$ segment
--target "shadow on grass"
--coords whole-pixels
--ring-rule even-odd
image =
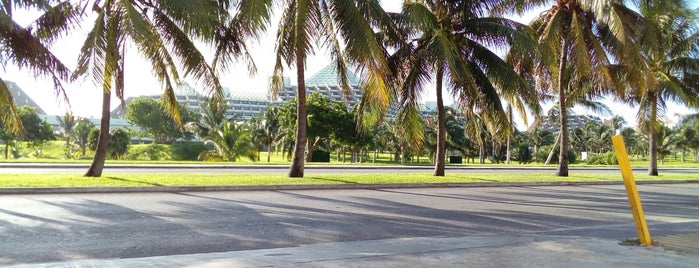
[[[313,177],[306,177],[305,179],[318,181],[333,182],[337,183],[354,184],[359,184],[358,182],[346,180],[334,179],[327,178]]]
[[[102,177],[105,179],[113,180],[117,181],[133,183],[143,184],[151,186],[168,186],[166,185],[156,183],[148,182],[133,180],[126,179],[115,177]],[[122,185],[125,186],[130,186],[128,185]]]

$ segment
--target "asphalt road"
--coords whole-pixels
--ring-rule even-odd
[[[533,234],[578,235],[616,239],[632,238],[636,235],[623,186],[577,186],[573,187],[525,187],[447,188],[373,190],[330,190],[181,193],[38,195],[0,195],[0,264],[31,263],[83,259],[124,258],[284,247],[330,242],[357,241],[411,237],[446,237]],[[699,184],[639,185],[652,236],[699,230]]]
[[[288,174],[288,165],[234,165],[230,164],[212,165],[161,164],[153,165],[131,164],[109,164],[104,168],[104,173],[111,174],[157,173],[180,174],[204,173],[215,174],[233,173],[242,174]],[[305,174],[322,174],[345,173],[362,174],[431,172],[434,168],[430,166],[369,166],[347,165],[306,165]],[[83,173],[87,171],[89,164],[28,164],[0,163],[0,173]],[[499,165],[490,167],[486,166],[446,166],[447,172],[454,173],[530,173],[555,172],[556,167],[519,167],[515,165],[507,166]],[[572,167],[570,172],[599,173],[609,173],[620,174],[617,167],[592,168],[586,167]],[[660,173],[698,173],[699,169],[695,168],[666,168],[660,169]],[[634,172],[645,172],[647,168],[634,168]]]

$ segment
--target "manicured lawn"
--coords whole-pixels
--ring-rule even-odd
[[[41,158],[36,158],[26,144],[21,144],[20,149],[22,157],[14,160],[10,155],[10,159],[5,159],[0,155],[0,163],[82,163],[86,164],[90,163],[94,153],[88,150],[86,157],[88,159],[65,159],[64,152],[65,141],[48,141],[45,146]],[[260,152],[259,161],[252,161],[246,158],[242,158],[235,162],[214,162],[192,161],[160,160],[131,160],[127,159],[115,160],[108,159],[106,163],[133,164],[262,164],[290,165],[290,161],[283,156],[281,152],[272,152],[269,164],[267,161],[267,152]],[[373,160],[373,153],[369,153],[369,157],[361,163],[351,163],[349,152],[345,156],[345,161],[334,152],[330,154],[330,164],[365,165],[400,165],[413,166],[417,165],[428,166],[432,165],[427,156],[416,157],[412,160],[402,164],[398,162],[393,161],[393,155],[387,152],[378,154],[375,163]],[[667,156],[665,162],[658,162],[659,168],[699,168],[699,162],[694,162],[691,155],[687,155],[687,162],[681,162],[679,154],[675,156]],[[508,166],[503,163],[493,164],[488,160],[483,164],[466,163],[467,159],[463,159],[465,164],[453,164],[457,166],[492,166],[503,167]],[[631,156],[631,165],[634,167],[648,167],[648,161],[634,160],[639,158],[635,156]],[[137,155],[132,153],[148,146],[147,144],[137,144],[135,145],[130,145],[130,153],[128,157],[136,157]],[[512,161],[511,166],[524,167],[544,167],[543,163],[534,162],[523,165],[518,164],[517,161]],[[572,167],[599,167],[602,165],[590,165],[583,161],[578,161],[578,163],[569,165]],[[0,145],[0,149],[4,152],[4,145]],[[311,164],[329,164],[327,163],[308,163]],[[552,164],[547,167],[554,167],[557,165]]]
[[[0,187],[77,187],[100,186],[183,186],[200,185],[204,186],[247,185],[315,184],[339,184],[348,183],[365,184],[388,183],[447,183],[480,182],[555,182],[578,181],[622,181],[621,176],[617,174],[572,173],[570,177],[563,178],[554,176],[549,172],[544,173],[496,174],[448,174],[442,178],[435,177],[428,173],[394,174],[330,174],[308,175],[304,178],[288,178],[284,175],[233,174],[106,174],[100,178],[87,178],[77,174],[3,174],[0,180]],[[641,174],[635,174],[636,180],[699,180],[699,174],[662,174],[658,177],[652,177]]]

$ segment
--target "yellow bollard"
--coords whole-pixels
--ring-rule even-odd
[[[635,181],[623,139],[622,135],[616,135],[612,137],[612,141],[624,182],[636,227],[637,233],[641,244],[648,246],[652,244],[642,207],[638,193]]]

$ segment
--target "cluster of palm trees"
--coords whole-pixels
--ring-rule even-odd
[[[658,117],[668,101],[677,101],[692,106],[699,106],[699,76],[697,10],[690,10],[684,0],[643,1],[594,0],[497,0],[451,1],[437,0],[405,1],[401,13],[387,13],[377,0],[211,0],[189,1],[104,0],[61,1],[55,0],[12,0],[0,2],[0,38],[3,60],[54,79],[57,91],[62,92],[61,80],[89,77],[103,89],[102,134],[94,162],[86,176],[100,176],[106,150],[111,91],[122,100],[124,95],[124,57],[127,49],[135,48],[152,66],[153,72],[162,84],[170,115],[179,119],[173,88],[183,74],[206,84],[214,101],[223,101],[223,93],[216,74],[242,58],[254,73],[255,67],[244,41],[259,38],[269,24],[275,9],[281,9],[276,37],[276,58],[272,84],[274,93],[282,85],[284,68],[296,69],[298,96],[294,152],[289,177],[303,177],[307,134],[305,71],[307,56],[319,48],[329,50],[343,89],[351,91],[346,70],[353,67],[361,72],[364,94],[357,115],[364,128],[380,123],[392,107],[398,107],[397,118],[400,133],[407,143],[419,147],[428,142],[418,110],[421,93],[428,91],[436,93],[437,103],[434,176],[444,176],[447,136],[447,118],[443,93],[451,94],[465,115],[464,130],[475,136],[492,133],[490,143],[500,142],[495,137],[505,137],[509,141],[514,132],[511,110],[539,115],[541,101],[554,100],[560,108],[560,148],[557,175],[568,176],[567,152],[570,146],[567,108],[577,105],[595,106],[595,99],[612,94],[618,99],[639,105],[639,121],[649,134],[650,174],[657,175]],[[96,18],[81,50],[76,70],[71,72],[50,53],[48,46],[88,14]],[[14,23],[12,10],[17,7],[38,9],[46,12],[34,24],[24,28]],[[19,128],[7,88],[0,82],[0,102],[3,119],[14,129]],[[547,8],[527,26],[499,16],[522,13]],[[196,46],[197,41],[214,48],[215,58],[210,64]],[[485,139],[478,139],[480,150],[484,150]],[[500,51],[508,51],[504,60],[498,55]]]

